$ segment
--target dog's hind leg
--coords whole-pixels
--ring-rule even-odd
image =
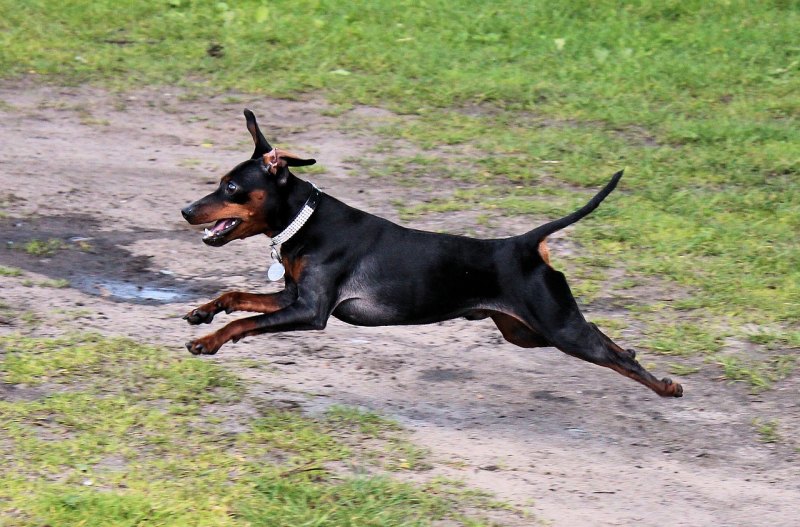
[[[629,348],[625,349],[616,344],[611,338],[606,335],[600,330],[596,324],[589,322],[589,324],[601,337],[608,346],[618,353],[622,354],[626,354],[632,358],[636,358],[636,351]]]
[[[490,315],[506,341],[524,348],[544,347],[552,345],[543,336],[535,331],[518,319],[510,315],[503,313],[495,312]]]
[[[579,336],[572,333],[572,329],[552,338],[553,345],[562,351],[568,354],[595,364],[609,368],[646,386],[662,397],[681,397],[683,393],[682,385],[673,382],[668,378],[659,379],[654,376],[643,367],[631,356],[630,352],[623,350],[609,339],[603,338],[602,334],[596,331],[584,321],[585,326],[588,331],[581,332]]]
[[[536,302],[528,306],[531,326],[553,346],[570,355],[592,363],[609,368],[646,386],[659,395],[665,397],[680,397],[683,393],[682,385],[672,382],[670,378],[657,379],[636,361],[634,353],[619,346],[597,329],[595,325],[587,322],[581,313],[570,291],[563,274],[548,267],[544,275],[539,277],[544,284],[544,288],[537,288]]]

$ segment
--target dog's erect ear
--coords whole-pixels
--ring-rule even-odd
[[[285,151],[280,149],[276,149],[278,154],[278,158],[285,161],[287,166],[306,166],[315,164],[316,160],[312,158],[302,158],[290,152]]]
[[[274,149],[263,155],[263,165],[266,170],[273,175],[278,176],[278,183],[281,185],[287,181],[289,175],[288,166],[305,166],[315,164],[315,159],[308,159],[302,158],[290,152],[280,149]]]
[[[255,145],[255,149],[251,159],[255,159],[261,157],[272,149],[271,145],[267,142],[258,125],[254,114],[249,109],[245,109],[244,113],[247,123],[247,128],[253,139]]]
[[[276,148],[264,154],[263,159],[264,164],[272,174],[276,174],[279,169],[291,166],[306,166],[315,164],[316,160],[312,158],[301,158],[300,156],[284,150]]]

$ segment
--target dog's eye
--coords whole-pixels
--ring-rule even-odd
[[[236,184],[232,182],[229,182],[226,187],[226,191],[229,193],[232,193],[236,191],[237,189],[238,188]]]

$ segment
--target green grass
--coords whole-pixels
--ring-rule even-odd
[[[46,280],[38,282],[37,285],[41,287],[46,287],[60,289],[66,288],[70,286],[69,280],[63,279],[54,279],[52,280]]]
[[[331,465],[367,463],[368,457],[358,444],[374,440],[373,426],[388,434],[395,426],[372,414],[334,408],[329,416],[314,419],[272,407],[268,401],[245,400],[239,379],[215,364],[126,340],[84,335],[52,339],[13,335],[0,337],[0,382],[17,388],[0,402],[0,441],[4,454],[0,467],[0,524],[18,527],[47,525],[120,526],[231,526],[264,525],[294,527],[300,525],[422,527],[440,519],[470,526],[488,524],[461,516],[457,502],[474,503],[435,483],[405,484],[383,476],[357,476],[337,474]]]
[[[672,363],[674,364],[669,364],[669,372],[675,375],[686,376],[691,375],[700,371],[700,367],[689,366],[682,364]]]
[[[28,255],[47,257],[54,255],[56,251],[66,248],[65,244],[62,240],[56,239],[50,239],[46,240],[32,240],[24,244],[22,248]]]
[[[0,276],[5,277],[18,277],[24,275],[20,269],[12,267],[0,266]]]
[[[32,287],[36,286],[60,289],[66,288],[70,286],[70,282],[65,279],[59,279],[39,281],[38,282],[30,279],[24,279],[19,283],[25,287]]]
[[[340,405],[334,405],[327,410],[326,415],[329,421],[333,423],[341,423],[351,428],[355,427],[361,434],[377,437],[382,435],[388,431],[395,431],[400,429],[399,425],[395,422],[387,419],[371,411],[363,411],[358,408]]]
[[[332,104],[328,112],[347,126],[347,110],[357,104],[374,104],[413,116],[380,123],[383,150],[401,138],[420,150],[414,157],[363,160],[371,174],[402,184],[453,188],[423,203],[398,203],[402,217],[475,208],[497,214],[530,214],[542,219],[559,216],[583,203],[617,168],[628,167],[620,188],[600,209],[574,230],[586,256],[610,258],[634,280],[657,277],[690,293],[672,306],[679,314],[647,323],[645,338],[657,353],[714,353],[728,336],[749,340],[749,334],[736,328],[755,323],[780,336],[769,344],[796,349],[800,301],[800,49],[796,36],[800,21],[800,4],[795,0],[671,0],[543,2],[538,0],[395,2],[272,1],[214,2],[179,0],[127,2],[124,10],[109,0],[90,2],[39,0],[24,3],[0,0],[0,69],[6,77],[29,76],[60,83],[96,82],[119,90],[151,83],[183,85],[189,95],[233,89],[287,98],[322,92]],[[605,275],[581,272],[583,282],[574,287],[589,302],[613,286]],[[555,264],[572,268],[562,255],[553,254]]]
[[[753,423],[759,436],[759,440],[764,443],[775,443],[779,442],[781,438],[778,432],[779,422],[775,420],[764,421],[757,419],[753,421]]]
[[[722,338],[717,331],[710,331],[706,328],[694,323],[673,323],[663,325],[653,324],[648,332],[650,340],[646,342],[646,348],[668,355],[681,355],[714,354],[722,349]]]
[[[746,382],[753,394],[771,388],[774,383],[788,376],[796,368],[797,357],[794,353],[761,357],[721,356],[717,360],[723,370],[723,374],[726,379],[736,382]]]

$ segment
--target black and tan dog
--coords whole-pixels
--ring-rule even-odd
[[[218,246],[261,233],[282,244],[270,272],[275,280],[285,272],[285,289],[273,294],[228,293],[189,312],[184,318],[191,324],[210,323],[217,312],[249,311],[263,314],[231,322],[217,331],[186,344],[192,354],[214,354],[226,342],[269,332],[324,329],[331,315],[350,324],[369,326],[425,324],[461,317],[471,320],[491,317],[506,340],[524,348],[553,346],[573,356],[614,370],[646,386],[661,396],[681,397],[682,385],[654,377],[635,360],[635,352],[621,348],[582,316],[562,273],[550,267],[545,238],[592,212],[615,187],[623,172],[616,173],[607,185],[580,210],[515,237],[485,240],[409,229],[351,207],[326,194],[291,173],[289,167],[315,163],[270,146],[259,129],[254,115],[246,109],[247,126],[256,144],[253,156],[224,176],[215,192],[185,207],[181,213],[191,225],[215,222],[202,238],[207,245]]]

